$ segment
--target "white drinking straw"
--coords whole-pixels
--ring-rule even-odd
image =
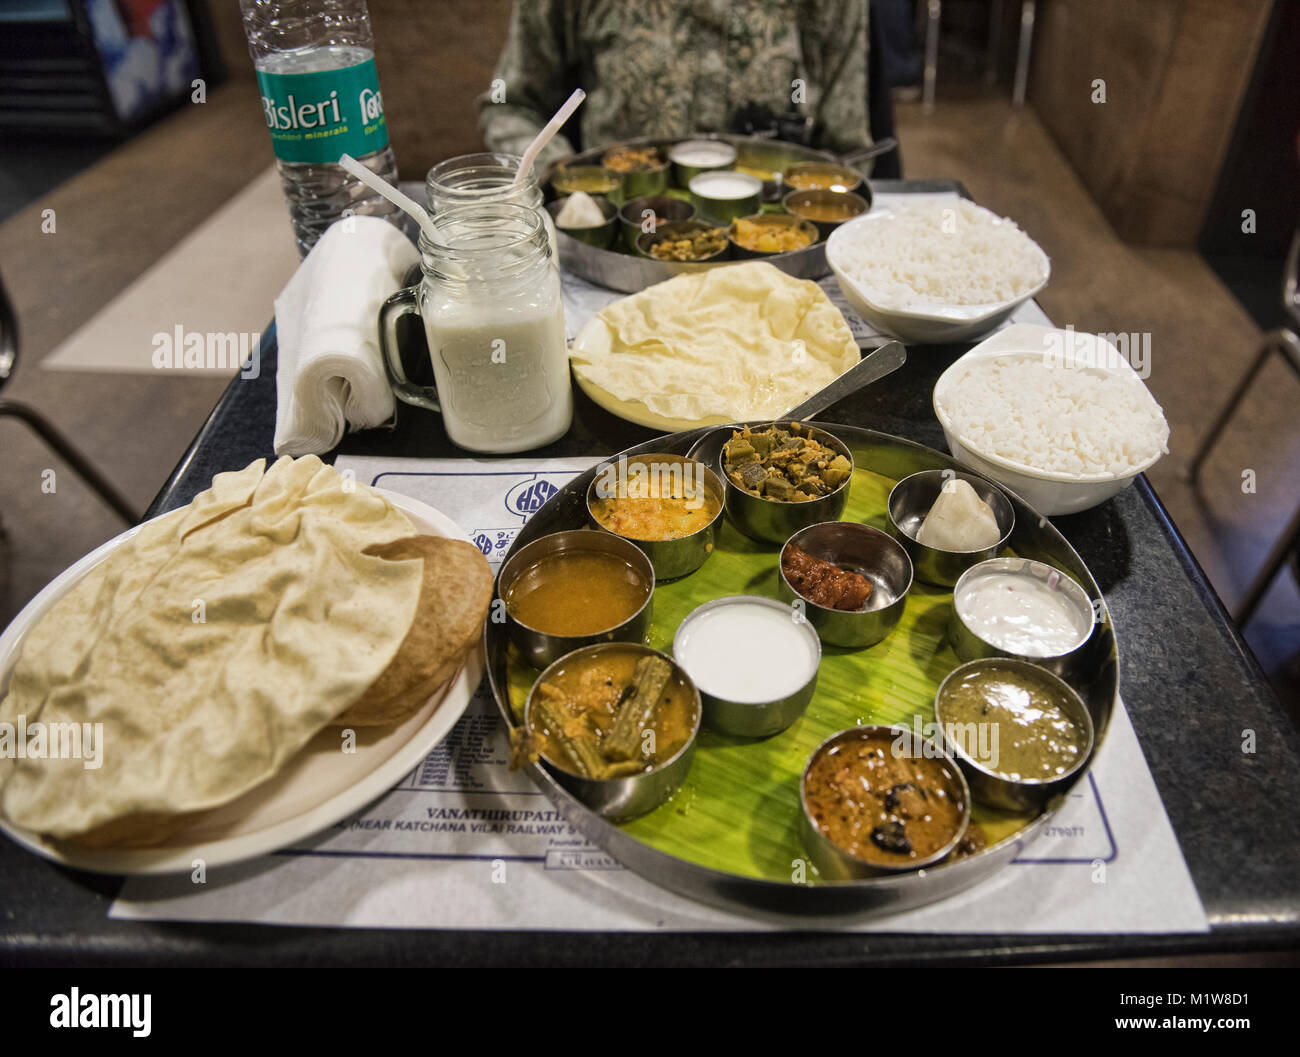
[[[540,152],[550,141],[582,102],[587,94],[580,88],[575,90],[572,94],[530,144],[525,151],[513,182],[513,188],[519,188],[532,170],[535,161]]]
[[[371,171],[347,153],[340,155],[339,164],[354,176],[415,219],[426,236],[431,242],[435,242],[436,229],[428,212],[419,204],[392,185]]]

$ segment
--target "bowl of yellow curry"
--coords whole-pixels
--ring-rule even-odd
[[[648,557],[658,582],[683,577],[699,568],[713,551],[716,531],[724,511],[724,488],[719,476],[702,463],[683,456],[668,453],[621,457],[598,468],[587,493],[587,507],[592,526],[632,543]]]
[[[732,222],[729,232],[729,238],[735,258],[754,259],[804,249],[818,241],[819,233],[815,223],[797,216],[776,214],[756,214],[739,218]]]

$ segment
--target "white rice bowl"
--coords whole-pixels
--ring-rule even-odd
[[[868,215],[872,222],[841,227],[834,249],[834,264],[879,308],[904,312],[923,312],[937,308],[995,305],[1024,300],[1047,282],[1051,264],[1042,249],[1013,222],[964,199],[944,199],[897,205]]]
[[[945,430],[970,451],[1009,468],[1027,471],[1036,477],[1057,481],[1102,481],[1129,478],[1146,469],[1167,451],[1169,429],[1162,410],[1133,369],[1125,363],[1110,367],[1067,365],[1036,351],[967,357],[957,361],[940,379],[934,391],[935,410]]]

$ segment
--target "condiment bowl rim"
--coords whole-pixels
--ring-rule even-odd
[[[820,638],[814,628],[805,620],[792,620],[792,624],[814,645],[815,659],[808,677],[794,690],[787,694],[755,701],[739,700],[729,696],[717,694],[696,685],[701,694],[739,706],[763,709],[780,703],[804,691],[817,676],[822,658],[822,648]],[[790,607],[779,600],[767,596],[744,594],[733,594],[713,598],[695,607],[683,617],[674,633],[672,645],[674,656],[684,630],[704,612],[730,605],[749,603],[758,603],[776,611],[780,611],[793,618],[794,614]]]
[[[624,626],[642,614],[653,599],[656,587],[656,580],[652,564],[649,559],[631,540],[609,531],[580,528],[562,530],[539,537],[524,545],[509,561],[515,560],[530,547],[558,536],[581,532],[590,532],[594,538],[611,537],[632,547],[636,552],[637,560],[644,563],[645,568],[636,570],[643,575],[648,571],[646,582],[648,590],[645,598],[639,607],[619,622],[594,631],[573,634],[548,631],[525,622],[513,612],[505,596],[508,586],[502,583],[498,572],[497,595],[501,598],[506,614],[521,628],[534,634],[557,640],[581,640],[606,634]],[[523,564],[517,575],[510,580],[511,585],[534,563]],[[594,552],[609,553],[598,545],[590,548],[572,548],[578,550],[588,549]],[[503,562],[502,571],[506,568]]]
[[[618,146],[609,148],[600,155],[600,167],[605,168],[620,178],[632,174],[658,173],[668,168],[670,163],[665,148],[649,144],[642,147]],[[660,165],[649,168],[641,168],[622,171],[610,168],[606,163],[605,159],[620,151],[642,150],[648,148],[656,151],[663,160]]]
[[[1068,781],[1087,764],[1095,747],[1096,734],[1090,711],[1079,692],[1062,678],[1042,666],[1021,658],[1003,657],[986,657],[961,663],[946,675],[936,691],[934,704],[935,718],[944,746],[951,755],[982,775],[1015,787],[1044,788]],[[981,764],[950,739],[941,712],[942,695],[950,680],[955,676],[976,667],[1027,667],[1048,681],[1057,684],[1066,691],[1066,695],[1083,719],[1086,735],[1084,748],[1071,768],[1062,774],[1048,778],[1016,778]]]
[[[967,569],[958,577],[952,588],[952,614],[972,636],[996,650],[1014,653],[1015,651],[990,640],[972,627],[958,608],[957,599],[963,584],[969,579],[974,580],[980,575],[987,575],[995,571],[991,566],[997,563],[998,568],[1010,572],[1024,572],[1027,566],[1033,566],[1053,572],[1072,585],[1089,603],[1086,616],[1089,621],[1086,631],[1074,644],[1061,652],[1033,657],[1022,655],[1005,659],[1019,659],[1037,666],[1072,655],[1086,644],[1094,634],[1096,623],[1096,611],[1086,590],[1073,576],[1051,564],[1019,555],[1003,555],[978,562]],[[1018,568],[1011,568],[1011,563],[1019,563]]]
[[[696,210],[694,204],[685,200],[664,194],[652,194],[650,195],[639,195],[629,199],[618,207],[617,218],[626,225],[639,226],[640,221],[624,214],[634,204],[649,199],[661,199],[692,210],[687,216],[668,218],[665,223],[696,219]]]
[[[558,230],[566,232],[574,230],[593,230],[615,224],[620,218],[620,207],[607,198],[604,194],[597,192],[580,192],[588,194],[601,210],[604,217],[602,224],[583,229],[568,228],[557,226]],[[567,197],[546,203],[544,207],[554,220],[567,201]],[[613,214],[604,215],[611,209]]]
[[[1011,525],[993,545],[967,550],[952,550],[922,543],[899,524],[894,515],[893,504],[895,495],[909,482],[923,476],[938,473],[942,475],[949,473],[947,469],[937,470],[920,470],[899,479],[891,489],[886,504],[886,512],[890,522],[899,534],[918,546],[927,548],[938,553],[967,556],[1000,549],[1008,545],[1016,526],[1015,507],[1004,487],[980,474],[965,470],[952,471],[952,476],[944,479],[964,479],[962,475],[975,477],[998,493],[1007,505],[1011,518]]]
[[[736,240],[734,233],[736,220],[744,220],[774,226],[793,227],[810,236],[812,240],[802,250],[822,241],[822,236],[814,221],[797,214],[779,214],[758,212],[735,218],[726,225],[729,243],[751,253],[756,253],[765,256],[774,256],[780,253],[794,252],[789,250],[762,251],[746,246]]]
[[[726,225],[714,224],[696,214],[695,216],[666,221],[655,228],[654,232],[643,232],[638,235],[636,242],[637,252],[648,257],[653,257],[649,249],[649,241],[667,233],[667,229],[675,225],[698,225],[701,230],[725,229]],[[680,263],[694,263],[715,260],[727,252],[729,243],[725,242],[719,249],[706,256],[692,258]]]
[[[948,773],[955,778],[963,797],[962,821],[953,837],[940,849],[919,863],[889,864],[876,862],[853,854],[833,840],[821,830],[808,807],[807,796],[808,776],[814,763],[827,750],[839,741],[855,739],[866,740],[875,737],[897,738],[902,735],[917,739],[915,730],[902,724],[865,724],[836,731],[819,743],[809,755],[800,777],[799,794],[801,810],[814,831],[848,860],[890,874],[908,873],[938,864],[951,855],[970,827],[972,811],[972,793],[955,754],[950,750],[945,741],[921,736],[919,740],[937,750],[937,755],[929,758],[944,759],[949,763]]]
[[[788,214],[808,220],[814,223],[840,224],[845,223],[867,213],[872,207],[868,200],[856,191],[850,190],[839,191],[827,188],[797,189],[783,195],[781,201],[782,206]],[[818,221],[801,213],[789,204],[789,199],[801,194],[824,194],[846,199],[855,199],[863,205],[862,211],[842,220]]]
[[[740,201],[762,194],[763,181],[758,178],[747,173],[725,168],[723,169],[711,169],[698,173],[689,180],[687,188],[688,193],[707,200],[717,202],[731,202]],[[751,181],[756,185],[753,190],[743,195],[737,195],[721,197],[697,190],[693,185],[702,178],[708,181],[717,181],[719,173],[745,181]]]
[[[671,656],[644,643],[621,642],[604,642],[580,646],[563,654],[541,671],[530,688],[524,703],[522,725],[526,732],[529,726],[530,707],[538,687],[556,667],[580,654],[624,649],[645,655],[653,654],[669,662],[693,695],[695,705],[693,722],[690,734],[672,756],[657,763],[647,771],[607,778],[592,778],[580,775],[543,754],[539,754],[539,760],[573,778],[593,783],[634,781],[650,777],[673,764],[696,743],[702,726],[703,714],[702,695],[690,674]]]
[[[777,569],[780,580],[803,602],[816,610],[831,614],[866,617],[880,614],[905,601],[915,581],[914,565],[905,547],[886,531],[861,522],[839,520],[820,522],[797,530],[782,545],[778,554]],[[851,531],[862,531],[880,537],[900,553],[905,560],[908,574],[906,583],[892,602],[876,609],[842,610],[824,606],[809,599],[789,583],[784,571],[784,556],[788,547],[800,536],[830,525],[847,527]]]
[[[803,161],[795,162],[787,166],[781,173],[783,182],[791,172],[800,171],[835,171],[850,174],[856,178],[854,186],[860,186],[867,181],[863,174],[853,167],[828,159],[808,159]],[[823,190],[823,188],[794,188],[798,190]],[[845,189],[851,191],[852,187]],[[824,190],[832,190],[830,187]]]
[[[718,474],[700,460],[670,452],[655,452],[628,456],[626,461],[648,461],[665,457],[694,465],[705,471],[716,488],[719,505],[709,522],[695,531],[683,536],[663,538],[649,538],[632,536],[609,528],[597,516],[592,506],[596,484],[600,474],[600,464],[597,465],[597,471],[586,491],[585,504],[588,516],[600,526],[600,530],[635,544],[645,543],[670,544],[691,540],[714,528],[725,515],[725,490]]]
[[[677,161],[673,156],[676,151],[687,146],[704,146],[724,148],[724,153],[729,153],[730,159],[725,165],[734,163],[739,155],[736,146],[724,140],[699,137],[690,137],[673,143],[664,150],[669,161],[689,166],[696,163],[685,163]]]
[[[822,436],[815,439],[830,446],[849,460],[850,473],[843,483],[830,493],[806,500],[792,501],[773,499],[752,493],[732,482],[725,472],[725,458],[726,446],[733,438],[729,437],[720,445],[718,459],[722,472],[718,475],[726,488],[734,489],[738,493],[751,499],[772,504],[776,507],[798,509],[809,504],[829,501],[851,485],[856,466],[856,461],[849,446],[828,431],[802,420],[776,419],[762,421],[755,425],[732,424],[716,427],[737,432],[748,428],[751,434],[773,426],[788,427],[797,423],[802,429],[813,430]]]

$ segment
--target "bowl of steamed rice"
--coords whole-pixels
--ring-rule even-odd
[[[876,209],[835,229],[827,241],[827,260],[847,301],[874,328],[907,342],[940,343],[973,340],[999,326],[1020,304],[1036,295],[1048,282],[1051,262],[1041,248],[1012,222],[966,200],[942,198]]]
[[[1162,410],[1139,376],[1113,345],[1091,336],[1091,348],[1101,356],[1063,357],[1040,345],[1040,335],[1075,334],[1043,327],[1017,326],[1004,331],[956,361],[937,381],[932,401],[952,456],[1015,492],[1042,515],[1070,514],[1089,509],[1118,493],[1167,452],[1168,426]]]

